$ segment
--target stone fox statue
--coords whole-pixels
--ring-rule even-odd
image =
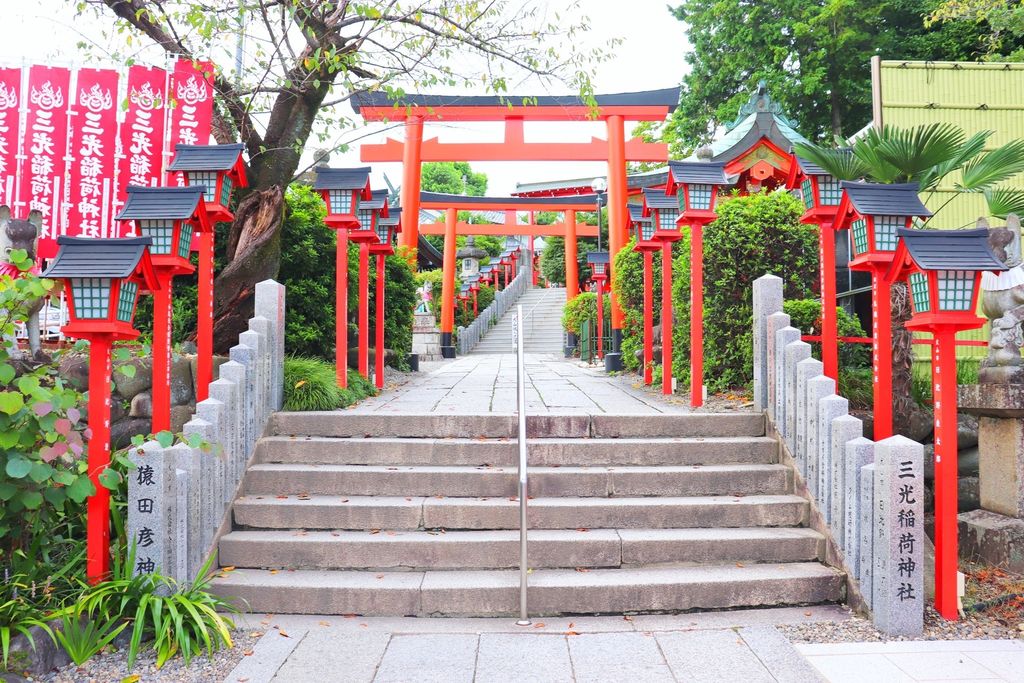
[[[30,258],[35,260],[37,242],[42,223],[40,211],[31,211],[28,220],[12,219],[9,207],[0,205],[0,275],[20,276],[20,271],[8,261],[10,252],[14,250],[25,250]],[[33,357],[41,351],[40,331],[40,312],[45,301],[40,298],[27,304],[29,345]],[[20,357],[16,341],[11,339],[11,357]]]
[[[1024,344],[1024,332],[1021,325],[1024,320],[1024,266],[1022,266],[1021,227],[1018,216],[1010,214],[1005,227],[990,229],[989,243],[996,254],[1010,269],[1000,274],[983,273],[981,283],[981,308],[991,324],[988,354],[981,364],[979,379],[982,383],[1024,383],[1024,362],[1021,355],[1021,349]]]

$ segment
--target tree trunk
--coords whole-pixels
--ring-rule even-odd
[[[906,283],[901,282],[892,284],[891,293],[892,354],[892,388],[894,432],[906,434],[908,430],[910,417],[917,408],[912,395],[913,333],[905,328],[905,324],[910,318],[912,313]]]
[[[831,89],[830,98],[831,121],[832,131],[833,135],[842,137],[842,116],[841,105],[842,101],[840,96],[838,83],[833,82]]]
[[[278,277],[281,253],[281,229],[284,207],[283,191],[280,186],[274,185],[268,189],[250,192],[239,204],[227,247],[229,263],[216,277],[214,303],[214,352],[225,355],[230,348],[238,343],[238,335],[248,328],[248,321],[254,314],[255,284],[265,279]]]

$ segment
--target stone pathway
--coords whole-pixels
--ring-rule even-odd
[[[850,614],[836,605],[667,615],[535,619],[531,627],[517,627],[511,619],[437,619],[259,615],[238,616],[238,626],[263,634],[249,655],[224,679],[224,683],[299,683],[322,681],[381,683],[567,683],[635,681],[685,683],[809,683],[955,681],[1020,681],[1024,665],[1024,642],[1003,640],[887,642],[793,645],[773,627],[777,624],[844,621]]]
[[[512,354],[474,354],[451,361],[421,365],[422,374],[408,383],[361,403],[353,412],[478,414],[483,413],[514,414],[516,407],[516,356]],[[527,354],[525,360],[527,379],[527,411],[531,414],[644,414],[689,412],[685,405],[665,402],[659,395],[635,389],[622,378],[612,378],[596,367],[589,368],[553,355]]]

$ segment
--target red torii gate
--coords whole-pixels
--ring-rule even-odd
[[[405,142],[392,139],[384,143],[361,145],[361,159],[365,162],[403,162],[401,195],[403,231],[401,245],[414,249],[418,243],[421,177],[421,162],[429,161],[608,161],[609,250],[613,257],[628,240],[626,161],[665,162],[668,158],[668,144],[625,139],[625,121],[663,121],[679,102],[679,87],[658,90],[595,96],[596,106],[591,106],[576,96],[503,97],[495,96],[447,96],[416,94],[391,95],[384,92],[361,93],[352,99],[353,109],[367,121],[405,121]],[[585,143],[527,143],[524,136],[525,121],[605,121],[608,139],[593,138]],[[423,140],[423,126],[427,121],[504,122],[504,140],[496,143],[443,143],[434,138]],[[612,321],[615,359],[620,347],[624,314],[613,300]],[[448,282],[448,261],[445,257],[444,268]],[[621,369],[621,364],[612,362],[611,369]],[[452,246],[454,268],[454,232]]]
[[[444,237],[443,260],[443,273],[440,328],[442,356],[454,357],[453,333],[454,328],[456,252],[456,234],[526,235],[533,236],[560,236],[565,238],[566,266],[572,265],[573,272],[571,279],[567,269],[567,281],[577,282],[576,266],[577,262],[576,241],[578,236],[597,237],[597,226],[576,226],[576,211],[591,211],[596,201],[596,195],[586,195],[546,198],[464,196],[438,193],[421,193],[418,197],[420,206],[425,209],[445,210],[445,224],[419,224],[419,228],[426,234],[442,234],[442,225]],[[516,223],[516,210],[564,212],[564,222],[547,225]],[[471,224],[458,222],[457,215],[459,210],[478,211],[504,211],[505,222],[500,224]],[[572,298],[576,294],[567,290],[567,297]]]

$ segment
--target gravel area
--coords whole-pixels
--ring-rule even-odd
[[[180,656],[174,657],[160,669],[155,668],[155,653],[151,650],[141,652],[130,672],[126,664],[126,650],[109,651],[94,657],[81,667],[71,664],[50,674],[40,677],[25,679],[29,681],[44,681],[48,683],[107,683],[120,681],[194,683],[207,683],[213,681],[221,681],[230,673],[243,657],[251,655],[256,642],[263,634],[261,630],[237,630],[232,633],[234,647],[216,652],[212,658],[204,654],[196,657],[186,666]]]
[[[979,613],[968,613],[967,617],[954,622],[947,621],[938,615],[930,606],[925,610],[924,633],[917,637],[891,637],[881,633],[874,628],[870,621],[860,616],[855,616],[849,620],[841,622],[822,622],[803,624],[780,625],[775,627],[793,643],[829,643],[934,640],[1014,639],[1024,637],[1024,630],[995,618]]]
[[[703,406],[694,410],[698,412],[708,412],[753,411],[753,399],[751,394],[743,391],[737,391],[732,393],[710,394],[705,401]],[[615,377],[616,381],[626,384],[634,389],[650,394],[669,404],[683,406],[689,406],[689,388],[677,384],[677,390],[675,394],[668,396],[662,394],[662,388],[660,383],[645,386],[640,376],[632,372],[625,372]]]

